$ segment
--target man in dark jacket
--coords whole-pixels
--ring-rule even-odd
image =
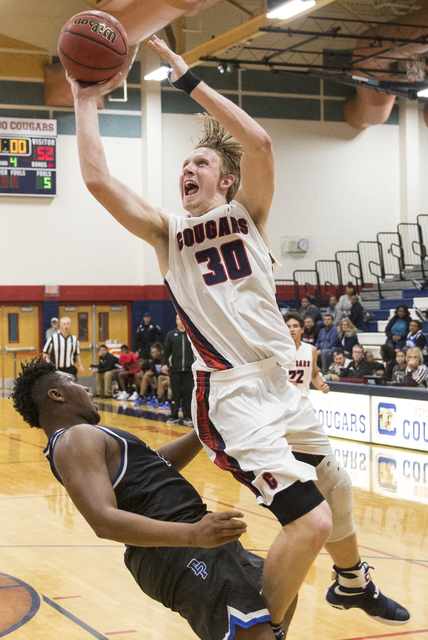
[[[368,361],[364,357],[364,352],[362,346],[358,344],[352,348],[352,362],[341,372],[340,377],[336,375],[331,376],[331,381],[341,381],[347,378],[364,378],[373,375],[371,366]]]
[[[179,422],[178,412],[181,398],[183,415],[183,424],[189,427],[193,426],[191,415],[191,402],[193,387],[193,374],[191,369],[194,359],[192,348],[184,327],[179,316],[177,314],[176,319],[177,328],[168,333],[165,340],[162,361],[163,364],[162,371],[165,375],[169,374],[172,394],[170,422],[175,423]]]
[[[311,317],[315,323],[322,320],[320,309],[316,305],[312,304],[309,298],[306,296],[301,299],[301,306],[298,311],[304,320],[307,317]]]
[[[338,329],[333,323],[333,316],[330,314],[326,314],[323,319],[324,323],[324,327],[320,331],[315,347],[321,360],[321,369],[325,374],[333,360],[333,355],[334,349],[340,347],[340,341],[338,335]]]
[[[143,321],[139,326],[136,332],[133,347],[133,352],[137,352],[140,358],[146,359],[150,358],[150,349],[151,345],[157,342],[161,342],[162,343],[164,335],[159,325],[153,324],[151,321],[151,315],[149,312],[145,312],[143,316]]]
[[[363,331],[364,327],[364,309],[358,299],[358,296],[354,295],[351,298],[351,308],[348,314],[348,318],[354,325],[358,330]]]
[[[109,352],[107,346],[104,344],[99,347],[99,365],[91,367],[92,374],[96,374],[97,395],[103,398],[112,397],[112,383],[118,379],[119,370],[118,368],[119,362],[118,358]]]

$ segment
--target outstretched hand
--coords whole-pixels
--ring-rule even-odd
[[[155,35],[153,35],[151,40],[148,41],[149,46],[170,64],[172,70],[171,73],[171,81],[174,82],[184,75],[187,71],[189,67],[181,56],[173,52],[167,45],[164,40],[160,39]]]
[[[190,546],[209,548],[219,546],[238,539],[242,534],[246,532],[247,526],[245,522],[236,520],[235,518],[242,518],[243,514],[238,511],[225,511],[223,512],[206,514],[201,520],[193,525],[193,529],[194,537]]]
[[[109,80],[101,83],[86,83],[79,81],[74,77],[66,72],[67,81],[70,83],[74,99],[81,98],[96,99],[99,97],[110,93],[120,85],[122,80],[122,72],[119,72]]]

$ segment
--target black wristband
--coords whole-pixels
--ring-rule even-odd
[[[169,75],[168,77],[171,85],[176,88],[186,92],[189,96],[193,90],[197,87],[201,80],[192,73],[189,68],[186,73],[177,80],[172,82]]]

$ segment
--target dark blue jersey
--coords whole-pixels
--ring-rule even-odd
[[[123,430],[92,425],[118,440],[122,446],[122,457],[120,469],[112,484],[119,509],[148,517],[156,520],[176,522],[197,522],[207,513],[207,508],[192,485],[160,455],[155,452],[136,436]],[[49,440],[44,452],[50,464],[53,475],[62,483],[54,463],[54,451],[57,440],[67,429],[63,429],[54,433]]]

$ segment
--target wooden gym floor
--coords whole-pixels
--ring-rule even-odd
[[[30,429],[13,410],[11,401],[4,398],[0,400],[0,463],[1,475],[0,500],[0,637],[10,636],[10,640],[88,640],[92,638],[126,640],[196,640],[184,620],[146,597],[139,589],[123,564],[123,545],[98,539],[76,510],[62,487],[54,478],[44,457],[45,436],[41,430]],[[331,583],[331,562],[326,553],[320,554],[310,571],[301,590],[299,604],[288,638],[292,640],[355,640],[405,637],[412,640],[428,640],[428,455],[391,449],[382,452],[370,451],[369,447],[336,440],[333,446],[350,470],[356,485],[364,487],[355,489],[355,515],[362,555],[374,568],[372,577],[381,590],[407,607],[413,615],[410,624],[399,627],[381,625],[360,611],[341,612],[330,608],[324,601],[324,592]],[[196,487],[213,512],[239,506],[250,528],[242,540],[245,547],[264,556],[280,527],[269,512],[258,506],[250,492],[212,464],[202,451],[186,470],[185,475]],[[103,425],[123,428],[136,434],[154,448],[188,431],[183,427],[141,417],[143,413],[125,409],[132,405],[106,401],[100,405]]]

